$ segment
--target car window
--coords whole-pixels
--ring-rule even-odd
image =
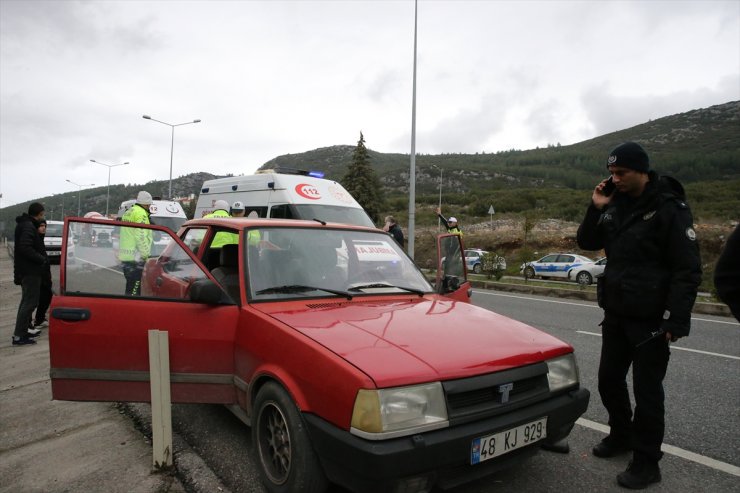
[[[192,252],[197,254],[208,228],[190,228],[185,234],[182,238],[183,242]]]
[[[249,299],[258,301],[302,297],[337,296],[326,289],[358,296],[372,294],[408,292],[409,289],[430,292],[431,287],[423,275],[392,238],[381,232],[328,229],[275,227],[250,230],[248,234],[260,237],[259,243],[249,242],[247,250],[247,278],[249,286]]]
[[[575,257],[572,255],[559,255],[557,262],[562,263],[572,263],[575,261]]]
[[[188,289],[195,280],[202,279],[207,276],[193,260],[190,254],[171,237],[168,232],[157,231],[139,225],[131,226],[113,226],[111,232],[112,242],[93,246],[77,245],[75,251],[75,261],[65,265],[65,296],[88,296],[127,297],[133,295],[129,291],[132,273],[140,274],[136,291],[135,295],[147,299],[187,300],[189,295]],[[92,224],[70,221],[70,232],[74,235],[84,236],[85,231],[91,229]],[[169,242],[159,256],[154,241],[156,233],[166,237]]]
[[[548,262],[556,262],[558,257],[558,255],[556,254],[554,255],[548,255],[544,257],[539,261],[543,263]]]

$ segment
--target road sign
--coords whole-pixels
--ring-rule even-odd
[[[495,214],[495,211],[493,206],[491,205],[488,211],[488,214],[492,215]]]

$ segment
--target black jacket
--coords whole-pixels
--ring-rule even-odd
[[[685,201],[685,193],[680,183],[672,178],[659,176],[651,170],[648,183],[641,197],[633,199],[618,192],[601,212],[590,204],[577,235],[578,246],[587,250],[604,249],[608,259],[604,275],[597,280],[598,304],[609,314],[646,320],[655,320],[662,330],[679,337],[689,334],[691,312],[701,280],[701,263],[691,211]]]
[[[740,320],[740,224],[729,237],[722,253],[716,265],[714,275],[714,281],[718,297],[728,305],[736,319]]]
[[[389,227],[388,232],[392,235],[397,243],[403,248],[404,246],[404,235],[402,230],[398,224],[394,224]]]
[[[43,239],[38,232],[38,225],[37,221],[26,213],[23,213],[23,215],[16,217],[16,223],[14,242],[14,280],[19,284],[23,277],[30,275],[44,277],[48,261]]]

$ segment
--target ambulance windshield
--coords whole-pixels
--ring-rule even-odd
[[[293,219],[301,219],[310,220],[317,219],[327,222],[333,222],[371,227],[376,227],[363,208],[334,206],[314,204],[281,204],[272,206],[270,213],[270,217],[276,218]]]

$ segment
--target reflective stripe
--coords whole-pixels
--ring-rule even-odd
[[[149,381],[149,371],[121,370],[86,369],[66,368],[50,368],[50,378],[55,379],[96,380],[141,382],[145,382]],[[186,373],[171,373],[170,378],[173,383],[199,383],[208,384],[231,385],[235,384],[234,375],[228,374]]]

